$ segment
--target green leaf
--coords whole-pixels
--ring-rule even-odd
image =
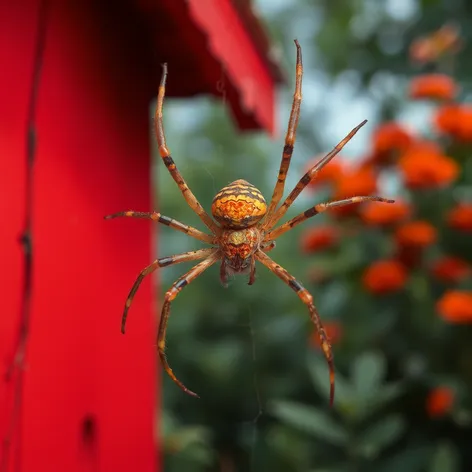
[[[393,382],[383,385],[379,390],[376,395],[375,399],[373,400],[374,404],[378,404],[382,406],[394,400],[404,392],[404,386],[403,382]]]
[[[421,447],[411,447],[410,449],[404,450],[389,458],[379,467],[377,468],[376,472],[396,472],[400,471],[417,472],[423,471],[428,462],[428,458],[431,452],[431,448],[425,446]]]
[[[365,433],[360,437],[359,446],[361,452],[365,457],[371,459],[378,455],[381,450],[395,442],[404,432],[406,428],[406,423],[403,417],[396,415],[392,415],[369,427]]]
[[[368,352],[360,355],[355,361],[353,367],[353,380],[356,392],[359,399],[367,398],[375,396],[384,378],[386,369],[385,358],[381,353],[373,352]]]
[[[176,418],[172,415],[170,411],[163,409],[161,417],[159,421],[159,427],[162,432],[163,436],[169,435],[177,429],[177,422]],[[156,423],[158,421],[156,417]]]
[[[432,458],[429,470],[429,472],[456,472],[460,470],[459,465],[459,457],[458,453],[456,449],[451,443],[447,442],[442,442],[435,451]]]
[[[281,400],[273,402],[270,408],[272,414],[285,423],[300,430],[318,438],[325,439],[335,445],[345,445],[349,439],[345,429],[324,412],[313,407],[294,402],[284,401]]]
[[[301,440],[299,432],[292,429],[284,425],[276,424],[269,429],[263,440],[270,447],[271,454],[293,467],[289,470],[295,470],[303,464],[307,467],[310,462],[312,456],[319,446],[309,438],[305,441]],[[247,449],[253,451],[254,445]]]
[[[209,443],[211,436],[209,429],[203,426],[186,426],[181,428],[176,432],[181,442],[183,449],[191,444],[200,443],[204,444]]]

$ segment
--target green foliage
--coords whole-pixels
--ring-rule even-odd
[[[310,289],[323,322],[342,325],[342,340],[334,345],[336,372],[336,394],[333,410],[328,407],[329,387],[328,368],[317,343],[306,308],[292,291],[261,265],[257,270],[257,282],[251,287],[243,276],[230,281],[229,289],[221,288],[216,265],[184,289],[173,304],[168,329],[167,356],[176,375],[202,398],[198,400],[185,396],[167,376],[162,376],[164,420],[160,424],[166,471],[346,472],[458,472],[470,469],[472,363],[471,332],[469,328],[445,326],[435,313],[435,299],[447,289],[421,270],[411,272],[406,289],[380,298],[370,295],[362,285],[362,275],[368,264],[392,254],[392,237],[383,231],[359,229],[358,222],[343,221],[340,246],[317,254],[301,254],[299,240],[305,229],[331,220],[323,214],[282,236],[271,256]],[[359,0],[299,0],[275,2],[259,0],[260,11],[283,53],[283,65],[292,75],[295,56],[293,37],[301,41],[305,63],[304,102],[286,193],[298,182],[308,159],[329,149],[365,116],[371,120],[343,153],[358,158],[368,151],[373,121],[408,115],[409,104],[405,102],[405,84],[416,71],[408,59],[408,45],[413,38],[431,32],[450,19],[458,20],[466,34],[472,24],[471,7],[467,1],[412,0],[404,16],[395,11],[395,1]],[[174,160],[204,207],[209,210],[213,196],[228,183],[242,177],[257,186],[268,199],[273,190],[283,146],[282,138],[272,141],[262,133],[239,134],[222,103],[206,99],[178,101],[166,100],[164,112],[167,138]],[[451,190],[411,193],[417,215],[439,225],[456,197],[471,198],[472,175],[471,147],[443,143],[448,153],[460,158],[464,169],[460,185]],[[162,164],[156,158],[157,209],[164,214],[202,229],[201,221],[189,209]],[[450,416],[434,419],[426,414],[427,393],[438,384],[452,386],[458,397]],[[159,256],[175,254],[200,247],[200,243],[167,228],[159,228]],[[472,262],[470,236],[459,239],[443,226],[439,235],[443,251],[458,254]],[[287,219],[330,197],[323,191],[303,194],[292,208]],[[279,91],[280,129],[285,129],[291,102],[293,78],[290,74],[290,83]],[[168,267],[159,273],[160,295],[190,264]],[[470,93],[471,61],[458,62],[455,76]],[[380,194],[390,194],[399,184],[386,179]],[[326,279],[314,282],[312,271],[323,272]],[[428,262],[438,255],[437,248],[427,253]],[[462,55],[469,58],[469,44]]]

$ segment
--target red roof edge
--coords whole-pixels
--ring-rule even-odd
[[[282,50],[270,41],[263,19],[261,19],[251,0],[231,0],[232,4],[237,11],[249,34],[253,40],[255,46],[262,59],[266,64],[270,71],[271,75],[277,83],[286,83],[288,78],[280,66]]]
[[[207,37],[206,48],[223,66],[224,74],[227,78],[231,86],[237,90],[238,100],[230,100],[233,112],[240,126],[244,129],[253,129],[264,128],[272,135],[276,135],[275,122],[275,87],[276,81],[267,62],[263,60],[241,18],[240,14],[235,9],[230,0],[187,0],[187,5],[191,16],[200,29]]]

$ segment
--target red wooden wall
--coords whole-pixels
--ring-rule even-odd
[[[270,45],[249,3],[229,0],[80,0],[0,0],[0,369],[0,472],[96,472],[159,471],[160,462],[154,422],[159,401],[156,385],[155,300],[151,277],[144,281],[134,301],[125,337],[119,331],[124,302],[135,277],[153,258],[154,226],[143,220],[103,220],[104,215],[126,209],[147,210],[151,208],[149,102],[156,92],[160,74],[159,62],[168,61],[173,79],[168,85],[168,96],[188,96],[200,93],[222,95],[217,85],[223,80],[225,95],[240,129],[261,129],[274,133],[274,89],[282,75],[269,56]],[[6,378],[18,346],[18,337],[25,315],[30,318],[25,359]],[[33,120],[37,138],[33,165],[28,165],[29,108],[36,103]],[[31,217],[32,267],[28,270],[25,246],[20,240],[29,213]],[[36,53],[40,23],[45,27],[43,54]],[[39,95],[31,100],[35,72],[40,70]],[[40,4],[49,5],[42,23]]]
[[[156,84],[132,82],[133,67],[122,67],[127,60],[119,42],[107,40],[93,1],[69,2],[50,1],[47,33],[37,105],[36,122],[38,142],[33,173],[32,227],[33,255],[31,326],[25,367],[22,412],[11,436],[8,471],[38,472],[111,471],[156,471],[153,425],[156,401],[153,302],[151,279],[144,282],[135,301],[126,337],[120,334],[120,320],[124,301],[135,276],[152,258],[151,226],[145,221],[103,221],[104,214],[128,208],[147,210],[151,207],[148,108]],[[23,230],[25,214],[27,109],[31,91],[39,2],[32,0],[0,1],[0,215],[0,289],[1,293],[0,356],[2,370],[6,369],[14,352],[23,297],[24,251],[17,239]],[[8,383],[1,377],[0,400],[0,438],[8,438],[17,374]],[[1,447],[0,465],[8,448]]]

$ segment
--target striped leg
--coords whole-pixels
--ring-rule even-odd
[[[300,113],[300,109],[302,98],[302,84],[303,68],[301,47],[296,39],[295,43],[297,50],[296,73],[296,82],[291,111],[286,135],[284,148],[277,181],[274,190],[271,201],[267,211],[266,220],[268,222],[283,195],[286,176],[289,168],[295,142],[296,138],[296,134]]]
[[[271,241],[267,240],[267,241],[262,242],[260,249],[266,253],[272,251],[274,248],[275,250],[276,245],[275,241]]]
[[[190,390],[179,380],[176,377],[169,365],[166,358],[165,351],[165,341],[167,325],[171,307],[171,303],[182,289],[200,275],[208,268],[220,259],[221,259],[221,255],[214,250],[214,253],[210,255],[204,260],[195,266],[189,271],[178,279],[166,293],[164,298],[164,302],[161,315],[157,340],[158,350],[162,365],[165,371],[176,384],[185,392],[190,395],[198,398],[198,395]]]
[[[208,257],[215,252],[214,248],[199,249],[201,250],[192,251],[167,257],[160,258],[141,271],[131,289],[126,301],[124,311],[122,317],[121,332],[125,335],[125,327],[129,309],[136,293],[142,281],[145,277],[153,272],[158,268],[165,267],[183,262],[191,261],[201,259]]]
[[[177,230],[206,243],[215,244],[215,237],[202,232],[195,228],[179,222],[178,221],[155,212],[139,212],[129,210],[131,211],[125,211],[105,216],[105,219],[111,219],[121,217],[127,217],[147,219],[153,220]]]
[[[325,203],[321,203],[314,206],[283,224],[279,227],[269,232],[265,237],[265,241],[270,241],[275,239],[296,226],[310,218],[331,208],[369,201],[374,201],[388,203],[394,203],[394,200],[384,198],[376,196],[357,196],[351,198]]]
[[[354,136],[359,130],[362,127],[368,122],[365,120],[357,126],[341,141],[334,147],[332,151],[325,156],[308,171],[305,174],[299,181],[295,187],[275,213],[270,218],[266,218],[263,228],[267,230],[275,225],[285,214],[288,209],[293,203],[299,195],[305,188],[316,176],[319,171],[333,159]]]
[[[316,308],[313,303],[313,297],[295,278],[263,252],[260,249],[255,255],[257,259],[276,275],[292,289],[296,292],[298,296],[309,309],[310,317],[316,329],[321,342],[321,346],[329,368],[330,392],[330,406],[332,406],[334,398],[335,378],[334,366],[332,352],[330,342],[322,325],[321,320]]]
[[[163,118],[162,111],[165,92],[165,87],[167,75],[167,64],[163,64],[163,72],[159,88],[154,124],[157,138],[159,153],[163,161],[170,173],[172,177],[177,184],[188,204],[192,209],[200,218],[203,222],[214,234],[220,234],[220,228],[203,208],[186,183],[184,179],[178,170],[173,160],[167,147],[163,125]]]

